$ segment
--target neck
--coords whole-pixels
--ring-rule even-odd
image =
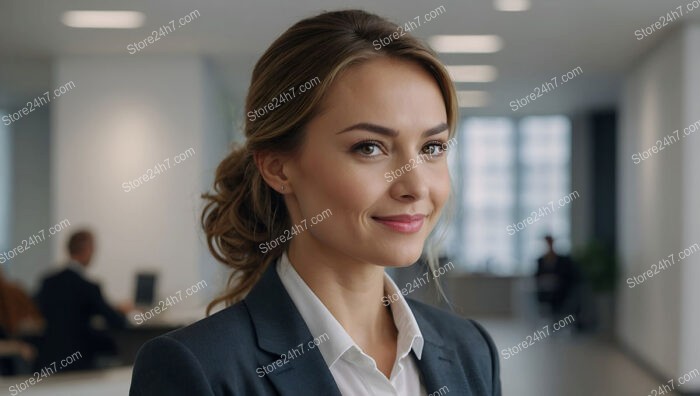
[[[391,311],[380,302],[384,293],[384,268],[380,266],[358,260],[335,250],[331,251],[318,244],[314,244],[315,240],[307,235],[300,235],[290,246],[288,253],[289,259],[298,274],[357,344],[365,350],[366,346],[394,340],[397,332]]]

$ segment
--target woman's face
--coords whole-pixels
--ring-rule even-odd
[[[435,225],[449,194],[450,186],[446,154],[440,145],[448,141],[447,113],[441,93],[435,79],[416,63],[383,57],[374,59],[348,69],[334,82],[322,106],[323,111],[306,126],[304,144],[298,155],[283,166],[294,193],[286,195],[294,225],[306,219],[307,227],[304,248],[312,248],[307,242],[363,262],[386,266],[410,265],[420,257],[425,240]],[[311,219],[325,211],[327,216],[320,222]]]

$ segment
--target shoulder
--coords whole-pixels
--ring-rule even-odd
[[[179,391],[187,390],[202,395],[211,394],[210,384],[229,383],[249,371],[253,377],[256,364],[256,341],[251,321],[244,304],[238,303],[190,325],[157,337],[148,341],[139,350],[134,367],[132,382],[132,389],[142,389],[144,395],[149,393],[144,390],[161,388],[173,377],[177,377],[192,384],[179,386]]]
[[[89,283],[87,280],[73,270],[69,268],[56,269],[57,270],[45,278],[45,282],[64,282]]]
[[[44,281],[50,281],[64,277],[70,272],[72,272],[65,268],[61,268],[63,269],[53,269],[44,277]]]
[[[193,348],[198,348],[203,340],[216,339],[232,335],[241,336],[245,333],[252,330],[250,319],[247,309],[243,303],[240,302],[233,305],[213,314],[190,325],[168,333],[167,336]]]
[[[228,344],[227,350],[238,349],[245,347],[250,347],[254,335],[251,321],[244,304],[238,303],[185,327],[169,332],[148,342],[169,344],[176,343],[188,350],[198,359],[205,360],[219,354],[222,342]]]
[[[57,269],[59,270],[54,270],[42,279],[42,286],[46,287],[50,287],[54,285],[64,283],[71,280],[74,275],[77,277],[77,274],[74,274],[67,269]]]
[[[62,289],[69,289],[83,294],[87,294],[87,297],[92,297],[96,294],[101,293],[101,289],[98,283],[96,283],[88,279],[71,269],[67,268],[60,271],[55,274],[51,283],[56,285]]]
[[[495,343],[490,335],[481,324],[474,320],[461,317],[451,312],[420,302],[411,299],[407,299],[421,330],[427,340],[431,338],[430,334],[434,331],[432,338],[445,344],[447,348],[455,351],[466,367],[478,368],[496,381],[499,375],[499,358]]]
[[[143,345],[139,351],[134,365],[129,396],[143,396],[157,394],[163,394],[182,395],[187,394],[212,395],[211,385],[200,362],[193,352],[180,342],[168,335],[164,335],[154,338]]]

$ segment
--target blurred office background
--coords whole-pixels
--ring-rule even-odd
[[[147,309],[198,284],[196,291],[153,318],[111,332],[120,352],[97,371],[55,374],[25,392],[35,395],[127,394],[135,351],[144,340],[204,317],[204,306],[222,289],[227,273],[211,258],[197,222],[202,206],[199,195],[210,188],[215,168],[231,142],[241,140],[240,128],[245,116],[244,99],[253,64],[272,41],[296,20],[330,9],[362,8],[403,24],[419,16],[424,22],[412,33],[431,42],[448,66],[478,66],[453,70],[462,105],[457,142],[450,156],[458,210],[445,243],[443,283],[456,312],[481,320],[494,337],[500,352],[513,347],[571,313],[576,320],[515,354],[500,356],[504,395],[646,395],[673,379],[676,394],[700,392],[700,321],[695,303],[700,301],[700,253],[679,261],[678,255],[700,242],[700,208],[694,200],[700,193],[700,132],[694,132],[700,109],[700,12],[691,1],[662,2],[649,0],[524,0],[344,2],[338,1],[147,1],[0,0],[0,116],[8,116],[0,124],[0,255],[43,230],[45,239],[2,263],[2,277],[34,296],[43,276],[65,265],[67,237],[84,226],[95,232],[96,250],[88,276],[100,282],[105,299],[115,305],[127,301]],[[577,273],[565,307],[553,312],[538,300],[537,259],[545,253],[544,235],[552,235],[555,249]],[[131,28],[75,28],[66,11],[97,10],[140,11]],[[436,35],[490,35],[472,42],[470,52],[450,52],[435,39]],[[0,384],[10,386],[29,379],[32,370],[10,355],[11,370]],[[641,274],[671,254],[677,263],[631,288],[627,278]],[[135,302],[139,287],[149,288],[148,279],[137,275],[156,274],[154,295]],[[147,170],[167,162],[167,168],[146,183],[133,182]],[[413,268],[393,274],[399,283],[411,281],[420,270]],[[410,296],[435,301],[433,290],[426,286]],[[146,41],[157,30],[158,41]]]

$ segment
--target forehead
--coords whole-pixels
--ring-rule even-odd
[[[332,121],[336,124],[347,124],[359,122],[374,122],[400,130],[411,127],[423,130],[446,121],[446,111],[444,101],[438,84],[434,77],[418,63],[414,61],[385,57],[377,57],[344,70],[330,87],[321,107],[323,109],[317,121],[322,123]]]

